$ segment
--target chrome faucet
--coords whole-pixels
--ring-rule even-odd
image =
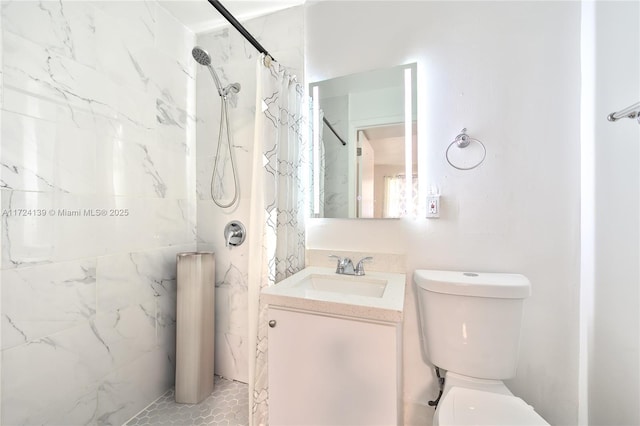
[[[366,262],[373,259],[373,257],[366,257],[362,259],[356,264],[355,269],[351,259],[347,257],[342,258],[342,257],[335,255],[330,255],[329,258],[333,258],[337,259],[336,274],[350,275],[361,276],[365,275],[364,264]]]

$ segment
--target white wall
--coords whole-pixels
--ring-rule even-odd
[[[189,52],[195,36],[155,2],[110,3],[62,1],[58,2],[2,2],[2,126],[1,154],[2,237],[1,304],[2,347],[2,424],[121,424],[171,387],[174,379],[175,343],[175,253],[195,249],[195,180],[190,173],[195,169],[194,68]],[[106,209],[106,216],[86,216],[83,209]],[[80,216],[62,216],[60,210],[81,210]],[[125,212],[126,216],[111,216],[112,208]]]
[[[595,240],[594,285],[591,305],[584,308],[591,308],[591,335],[589,359],[589,423],[616,425],[640,424],[640,288],[640,126],[636,120],[623,119],[614,123],[607,122],[605,118],[609,113],[620,110],[640,100],[640,2],[596,2],[595,7],[595,20],[593,30],[595,34],[595,80],[594,95],[595,113],[592,119],[595,141],[595,225]]]
[[[529,401],[551,424],[576,424],[577,418],[580,180],[580,4],[561,2],[309,2],[306,15],[306,65],[309,82],[414,61],[418,63],[418,137],[423,163],[420,172],[428,183],[438,185],[442,193],[442,218],[435,220],[360,221],[327,219],[312,220],[308,228],[307,246],[311,249],[333,249],[406,253],[408,282],[404,328],[404,391],[406,424],[428,424],[433,411],[425,403],[438,394],[432,374],[421,353],[413,285],[410,274],[417,268],[433,268],[524,273],[532,281],[533,295],[526,303],[518,377],[508,383],[513,392]],[[446,165],[444,150],[464,126],[471,136],[484,141],[488,151],[485,163],[474,171],[460,172]]]

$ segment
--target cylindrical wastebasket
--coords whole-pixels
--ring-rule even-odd
[[[214,254],[206,252],[193,252],[177,254],[177,314],[175,400],[179,403],[197,404],[213,393],[214,381],[214,327],[215,275]]]

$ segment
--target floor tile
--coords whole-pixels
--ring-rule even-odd
[[[245,426],[249,424],[248,417],[248,389],[247,384],[225,379],[216,375],[214,383],[214,392],[200,404],[179,404],[175,402],[174,389],[171,389],[135,417],[127,422],[125,426],[195,426],[214,425]]]

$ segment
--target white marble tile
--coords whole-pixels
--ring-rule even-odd
[[[99,315],[95,318],[95,332],[109,352],[111,359],[111,369],[116,368],[129,363],[153,350],[157,347],[156,330],[157,306],[153,297],[151,300]]]
[[[186,67],[192,66],[193,60],[191,56],[191,50],[194,46],[195,42],[195,35],[184,27],[177,19],[162,7],[157,6],[156,11],[156,27],[155,48],[172,58],[176,58],[179,63]]]
[[[199,228],[198,233],[199,239],[198,248],[202,250],[210,250],[215,252],[216,262],[216,353],[215,373],[228,377],[232,377],[237,380],[248,380],[248,346],[247,304],[248,252],[250,242],[246,241],[242,246],[230,248],[225,247],[223,228],[227,221],[233,219],[248,223],[248,206],[234,214],[224,213],[209,200],[198,201]]]
[[[26,190],[46,191],[54,188],[69,192],[90,193],[97,191],[120,195],[145,195],[187,197],[188,160],[190,153],[187,143],[186,131],[182,131],[182,140],[154,142],[153,134],[143,127],[116,121],[102,117],[94,117],[89,128],[79,128],[74,125],[55,124],[49,121],[35,119],[17,114],[7,113],[3,128],[2,179],[5,187]],[[47,101],[36,100],[44,105],[41,115],[58,117],[60,110]],[[90,119],[89,114],[77,113],[72,119]],[[176,158],[186,159],[176,162]]]
[[[109,194],[121,196],[143,196],[163,198],[172,195],[184,196],[186,184],[186,161],[183,154],[176,163],[176,153],[185,152],[181,145],[172,147],[142,140],[136,142],[114,139],[104,139],[98,148],[98,177],[101,190]],[[177,167],[173,170],[170,166],[172,159]],[[167,182],[171,182],[171,194],[169,194],[169,186]]]
[[[138,269],[138,264],[133,254],[127,253],[97,258],[97,310],[98,314],[114,312],[132,305],[137,305],[153,299],[157,293],[152,285]]]
[[[73,111],[57,102],[55,102],[31,95],[18,88],[5,86],[3,84],[3,110],[13,112],[30,117],[43,119],[54,123],[60,121],[64,115],[71,117],[73,116]]]
[[[191,121],[195,121],[196,119],[194,114],[165,100],[165,96],[161,94],[161,97],[157,97],[155,102],[156,106],[156,117],[158,131],[166,141],[173,139],[174,142],[183,142],[185,137],[185,132]]]
[[[129,141],[153,141],[156,133],[155,128],[147,128],[125,119],[119,119],[110,112],[107,116],[87,109],[73,108],[54,99],[48,99],[31,95],[18,88],[6,87],[4,93],[4,110],[16,113],[17,118],[24,116],[34,119],[41,119],[58,129],[59,128],[76,130],[80,129],[84,132],[94,132],[94,138],[98,144],[105,140],[113,139]],[[96,159],[86,158],[94,163]],[[85,140],[85,134],[80,139]]]
[[[3,368],[1,404],[3,424],[120,424],[166,390],[173,381],[175,353],[175,252],[195,250],[195,64],[189,55],[194,36],[164,12],[155,1],[117,2],[3,2],[3,113],[2,156],[2,209],[43,209],[47,216],[2,215],[2,320]],[[99,209],[128,211],[127,216],[98,216],[84,213]]]
[[[47,99],[54,100],[67,107],[107,115],[115,115],[118,101],[116,85],[105,76],[92,68],[48,51],[44,48],[27,40],[9,33],[5,33],[3,39],[3,52],[5,56],[3,77],[5,86],[22,90],[27,87],[29,93]]]
[[[54,207],[53,193],[12,191],[3,189],[1,193],[2,197],[2,269],[29,266],[49,262],[53,259],[55,244],[55,231],[54,226],[55,218],[48,214]],[[41,213],[46,216],[39,215]]]
[[[175,372],[172,365],[163,351],[155,350],[112,372],[104,378],[98,389],[98,407],[97,414],[98,424],[105,425],[121,425],[152,401],[162,395],[173,384]]]
[[[117,112],[116,116],[119,120],[139,126],[146,129],[153,129],[156,124],[156,114],[153,108],[156,101],[154,94],[139,90],[131,89],[121,86],[117,86],[112,88],[117,98],[115,105]]]
[[[303,7],[293,7],[256,19],[251,20],[246,23],[246,27],[263,46],[267,47],[270,53],[279,61],[288,67],[296,67],[302,70],[303,55],[302,51],[304,35],[304,11]],[[295,62],[285,62],[280,55],[291,51],[296,52],[297,60]],[[246,42],[242,41],[243,46]]]
[[[158,297],[163,296],[171,296],[175,297],[176,291],[176,256],[178,252],[184,251],[185,246],[175,246],[133,253],[130,257],[136,266],[136,270],[141,280],[153,289],[154,296]]]
[[[116,197],[115,202],[116,207],[130,212],[129,216],[112,218],[112,227],[109,231],[109,253],[128,252],[137,252],[154,248],[161,248],[167,246],[178,246],[195,242],[195,233],[193,213],[190,201],[170,199],[145,198],[139,199]],[[135,238],[130,237],[135,234]]]
[[[72,113],[78,110],[115,118],[147,128],[152,128],[155,123],[155,115],[153,111],[154,97],[146,92],[146,85],[122,82],[124,78],[91,68],[70,59],[53,54],[42,47],[22,38],[9,33],[5,38],[5,47],[6,65],[5,84],[11,88],[28,88],[30,93],[52,100],[73,109]],[[106,53],[100,56],[101,60],[112,61],[113,67],[128,75],[130,80],[137,82],[144,78],[139,75],[132,76],[140,71],[132,64],[133,72],[122,65],[123,58],[112,58],[111,50],[107,49]],[[135,58],[128,57],[126,62],[134,64]]]
[[[149,143],[155,141],[156,132],[155,125],[151,128],[140,125],[130,121],[111,117],[95,116],[91,116],[91,123],[82,127],[95,129],[98,136],[98,140],[102,142],[110,140],[120,140],[131,143]]]
[[[243,126],[233,131],[232,142],[232,150],[235,170],[240,187],[240,197],[250,198],[253,156],[252,144],[253,138],[253,127]],[[214,183],[216,198],[228,202],[233,196],[234,180],[229,155],[228,142],[223,138],[218,161],[217,172],[217,177]],[[200,200],[211,199],[211,179],[214,169],[215,153],[210,156],[201,155],[199,148],[196,160],[197,174],[197,193]],[[217,138],[204,143],[209,143],[216,149],[219,142]],[[202,147],[206,151],[211,147]],[[198,133],[202,132],[199,126]]]
[[[103,255],[109,252],[110,244],[114,229],[113,223],[115,219],[107,216],[92,216],[91,214],[99,209],[111,209],[111,198],[105,196],[56,193],[54,207],[52,211],[55,215],[53,222],[55,226],[53,230],[54,236],[54,244],[53,261],[63,261],[86,257],[94,257],[98,255]]]
[[[94,319],[96,308],[96,263],[94,258],[79,261],[55,263],[25,268],[2,270],[2,349],[8,348],[40,338],[41,338]]]
[[[2,367],[3,367],[2,424],[40,424],[61,404],[68,406],[69,402],[85,396],[87,392],[97,380],[108,372],[111,361],[107,348],[103,345],[94,329],[87,323],[60,333],[3,351]]]
[[[95,129],[85,129],[63,124],[58,124],[56,134],[55,149],[53,181],[56,188],[64,192],[90,194],[95,193],[97,185],[97,137]]]
[[[122,7],[114,2],[105,2],[98,5],[94,17],[95,39],[95,49],[100,52],[97,58],[97,69],[107,75],[110,80],[122,87],[128,87],[135,90],[144,91],[148,90],[148,77],[145,70],[140,65],[138,56],[141,51],[153,47],[155,35],[151,26],[152,12],[147,10],[147,5],[141,2],[130,2],[131,6],[138,10],[138,14],[131,13],[123,14]],[[114,34],[114,28],[118,28],[118,32]]]
[[[236,30],[232,28],[229,27],[211,32],[198,35],[197,40],[198,45],[206,50],[211,57],[213,63],[221,66],[228,64],[231,59],[231,53],[230,34]],[[205,67],[198,67],[198,74],[209,74]]]
[[[145,164],[146,169],[150,173],[155,172],[165,183],[165,188],[164,197],[169,198],[188,198],[192,193],[194,183],[188,180],[193,177],[193,173],[190,168],[194,162],[194,154],[195,150],[192,147],[193,143],[189,140],[188,133],[184,131],[181,132],[181,137],[174,139],[165,138],[164,132],[160,137],[160,130],[157,144],[149,145],[147,151],[149,158]],[[149,161],[153,161],[153,167],[147,165]],[[157,196],[161,195],[156,192]]]
[[[137,60],[140,67],[144,72],[148,79],[147,88],[150,94],[167,102],[185,110],[188,108],[190,91],[189,86],[195,81],[196,69],[197,63],[192,58],[184,64],[175,57],[153,49],[146,49],[137,54]],[[191,47],[188,47],[187,52],[190,56]]]
[[[45,414],[46,418],[42,423],[54,425],[90,425],[97,424],[96,413],[97,415],[98,398],[97,385],[88,387],[85,393],[77,395],[73,398],[60,402],[54,406],[50,407]]]
[[[112,255],[98,258],[97,271],[97,286],[98,290],[97,303],[99,314],[115,311],[133,305],[144,303],[154,298],[164,298],[175,299],[176,289],[176,254],[180,252],[191,251],[195,250],[195,245],[187,244],[131,253]],[[171,301],[162,301],[161,315],[170,317],[162,320],[170,324],[175,319],[175,313],[169,308]]]
[[[59,193],[55,195],[55,226],[54,233],[55,245],[53,261],[62,261],[90,256],[104,255],[122,249],[121,241],[135,229],[140,230],[140,238],[143,242],[145,234],[144,217],[140,217],[144,211],[142,206],[128,204],[123,207],[116,204],[117,199],[111,196],[99,195],[80,195]],[[127,210],[128,216],[124,217],[110,215],[117,209]],[[138,243],[137,239],[128,245],[133,247]],[[151,235],[149,230],[146,235]]]
[[[237,380],[248,381],[248,359],[249,351],[248,338],[247,309],[248,297],[246,288],[243,289],[237,286],[221,286],[216,288],[216,310],[215,361],[214,365],[216,373],[225,377],[233,377]]]
[[[0,177],[2,187],[28,191],[49,191],[55,188],[54,175],[54,169],[56,154],[56,127],[55,123],[32,118],[4,111],[3,115],[2,132],[2,146],[1,157],[2,171]]]
[[[25,1],[5,1],[2,5],[2,18],[3,30],[20,36],[42,46],[51,52],[72,59],[90,66],[95,66],[97,53],[94,48],[95,38],[94,11],[90,2],[47,2]]]
[[[175,365],[176,355],[176,300],[170,297],[161,297],[157,299],[158,305],[157,332],[157,343],[159,350],[164,351],[166,357],[171,363]]]
[[[114,20],[115,27],[130,27],[142,30],[147,33],[144,37],[148,40],[148,37],[155,37],[155,27],[157,3],[152,0],[128,1],[119,1],[99,0],[90,2],[97,9],[97,13],[102,13]],[[124,36],[131,38],[131,34],[139,34],[135,32]]]

